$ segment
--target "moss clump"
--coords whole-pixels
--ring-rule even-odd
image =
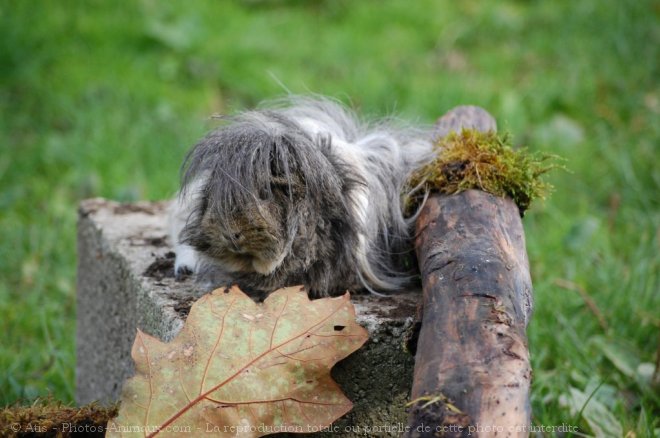
[[[482,132],[464,129],[459,133],[454,132],[436,143],[437,158],[430,163],[416,171],[409,182],[410,187],[423,187],[429,190],[449,194],[454,194],[470,189],[478,189],[502,197],[508,196],[517,204],[522,215],[535,198],[545,198],[552,188],[549,184],[541,180],[540,176],[558,166],[552,162],[558,157],[546,154],[532,154],[525,149],[515,150],[510,146],[510,138],[508,134],[500,136],[493,132]],[[412,203],[420,201],[413,199]]]
[[[107,422],[118,414],[118,406],[103,407],[94,403],[81,407],[71,407],[50,399],[41,399],[28,406],[13,406],[0,409],[0,437],[11,436],[67,437],[72,435],[97,436],[104,436]]]

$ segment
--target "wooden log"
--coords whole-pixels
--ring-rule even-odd
[[[531,378],[526,332],[526,327],[532,308],[531,281],[519,208],[513,201],[476,190],[470,190],[454,195],[433,194],[428,199],[417,221],[416,249],[423,283],[423,302],[422,323],[417,348],[407,437],[444,436],[527,436],[530,419],[529,389]],[[439,120],[437,132],[441,137],[464,126],[484,131],[495,129],[494,119],[477,107],[458,107]]]

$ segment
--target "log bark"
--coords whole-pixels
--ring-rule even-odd
[[[429,197],[417,221],[416,249],[423,283],[423,317],[417,348],[407,437],[445,436],[526,436],[530,418],[529,390],[531,374],[525,329],[532,309],[532,290],[523,229],[519,209],[513,201],[476,190],[470,190],[454,195],[433,194]],[[461,107],[439,120],[437,134],[444,135],[463,126],[484,130],[495,129],[494,121],[486,112],[474,107]]]

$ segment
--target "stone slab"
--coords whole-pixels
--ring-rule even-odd
[[[97,198],[80,203],[78,230],[77,330],[76,400],[81,404],[97,401],[107,403],[118,400],[123,381],[134,373],[130,352],[137,328],[166,341],[171,340],[181,328],[191,305],[203,293],[192,280],[176,281],[173,276],[173,252],[167,233],[166,218],[167,202],[140,202],[124,204]],[[411,292],[384,297],[369,295],[354,295],[351,300],[355,303],[358,322],[368,329],[371,338],[360,350],[336,365],[331,373],[354,404],[354,409],[333,426],[342,435],[398,435],[395,428],[406,423],[405,404],[408,398],[412,381],[413,357],[403,349],[405,334],[411,329],[420,291]],[[368,433],[368,428],[378,428],[382,433]]]

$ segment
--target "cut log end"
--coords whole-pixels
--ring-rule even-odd
[[[497,125],[495,119],[488,112],[481,108],[476,106],[460,106],[453,109],[437,120],[433,132],[434,137],[439,139],[448,135],[452,132],[459,132],[463,129],[472,129],[483,132],[493,131],[497,131]]]

